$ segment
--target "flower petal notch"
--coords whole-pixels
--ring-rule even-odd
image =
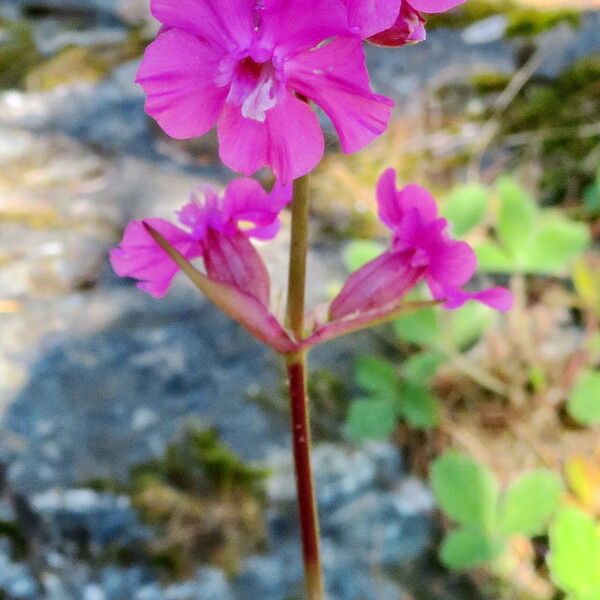
[[[152,0],[151,7],[154,15],[164,26],[156,39],[147,49],[136,78],[147,95],[146,110],[170,136],[180,139],[200,136],[217,126],[222,161],[233,170],[249,175],[264,167],[270,167],[278,180],[288,182],[311,171],[324,155],[324,136],[315,112],[305,100],[314,101],[332,120],[340,137],[343,151],[354,152],[385,132],[394,102],[371,91],[360,35],[349,26],[347,9],[340,0],[183,0]]]
[[[280,226],[279,213],[291,198],[291,187],[277,185],[269,195],[256,181],[249,179],[237,179],[228,186],[222,199],[211,187],[193,193],[191,201],[177,213],[183,229],[161,219],[151,219],[129,223],[120,246],[112,251],[110,258],[114,269],[119,276],[138,279],[138,288],[158,298],[166,295],[176,274],[180,271],[187,275],[203,294],[224,312],[240,323],[256,337],[279,352],[293,351],[293,343],[268,308],[270,296],[270,279],[263,261],[249,238],[270,239],[275,236]],[[202,257],[206,275],[196,269],[189,261]]]
[[[475,254],[467,243],[451,239],[448,234],[448,222],[439,216],[437,204],[434,199],[425,189],[412,184],[400,190],[396,189],[396,173],[390,169],[383,174],[378,184],[377,197],[380,219],[391,231],[393,235],[389,249],[351,275],[336,298],[332,302],[329,309],[329,328],[337,327],[339,322],[357,320],[362,323],[366,322],[365,315],[374,314],[374,321],[380,322],[386,310],[400,309],[403,297],[419,283],[423,281],[428,285],[434,301],[442,303],[446,309],[456,309],[468,301],[475,300],[500,311],[508,311],[512,305],[512,295],[508,290],[499,287],[473,292],[462,289],[473,277],[477,266]]]

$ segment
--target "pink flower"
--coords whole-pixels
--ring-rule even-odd
[[[158,298],[165,296],[179,268],[156,242],[145,227],[146,223],[157,231],[188,261],[202,257],[208,277],[218,282],[230,285],[253,297],[264,305],[268,305],[270,293],[269,277],[262,259],[248,238],[272,239],[279,230],[279,211],[292,199],[290,186],[278,186],[268,195],[255,180],[243,178],[230,183],[221,199],[211,187],[200,190],[203,194],[201,200],[196,193],[190,202],[178,212],[179,221],[187,229],[182,229],[162,219],[151,219],[131,222],[126,229],[120,247],[111,251],[110,259],[115,272],[122,277],[129,277],[139,280],[138,288]]]
[[[437,13],[444,12],[460,4],[466,0],[344,0],[348,11],[348,17],[350,26],[360,32],[363,38],[367,38],[375,44],[386,46],[399,46],[422,41],[426,38],[424,25],[425,21],[420,13]]]
[[[416,185],[410,185],[399,191],[395,186],[396,173],[390,169],[383,174],[378,184],[377,195],[380,219],[394,233],[390,249],[351,275],[340,293],[330,305],[330,319],[340,319],[359,312],[375,310],[400,299],[420,281],[425,280],[434,299],[443,301],[446,308],[453,309],[460,307],[469,300],[476,300],[500,311],[508,311],[512,304],[512,294],[504,288],[493,288],[477,292],[465,291],[462,286],[469,282],[475,273],[477,262],[474,252],[466,242],[451,240],[447,232],[448,222],[439,216],[436,202],[426,190]]]
[[[339,0],[151,0],[153,15],[165,26],[147,50],[136,78],[147,94],[146,110],[170,136],[183,139],[202,135],[217,125],[221,160],[229,167],[248,175],[268,165],[279,180],[286,182],[312,170],[323,156],[324,138],[316,114],[304,100],[312,100],[323,109],[333,122],[345,152],[355,152],[384,132],[389,120],[393,103],[390,99],[372,93],[360,39],[348,28],[346,10]]]
[[[377,45],[389,47],[399,47],[424,41],[426,37],[425,20],[419,12],[413,9],[411,5],[407,2],[402,2],[401,10],[392,26],[385,30],[368,38],[370,42]]]

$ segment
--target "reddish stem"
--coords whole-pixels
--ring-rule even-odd
[[[323,600],[324,596],[320,560],[319,535],[319,526],[310,458],[311,446],[311,437],[307,385],[306,352],[288,355],[287,362],[291,408],[291,419],[299,514],[305,572],[305,577],[308,600]]]

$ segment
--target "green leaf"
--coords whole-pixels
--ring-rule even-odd
[[[357,240],[350,243],[347,247],[344,253],[344,262],[349,272],[354,272],[372,260],[378,257],[384,250],[383,245],[375,241],[363,240]]]
[[[475,530],[459,529],[450,532],[443,541],[440,552],[440,558],[445,565],[454,570],[463,570],[472,568],[483,564],[495,558],[499,553],[490,537],[483,532]]]
[[[585,370],[578,378],[569,396],[567,404],[567,409],[572,418],[584,425],[595,425],[600,423],[600,371],[595,371]]]
[[[485,215],[488,204],[489,192],[485,187],[478,184],[471,184],[458,187],[453,190],[442,206],[441,213],[452,223],[454,236],[461,237],[467,233],[482,221]]]
[[[497,314],[488,307],[479,303],[471,302],[461,308],[451,313],[451,333],[454,344],[460,349],[464,349],[478,340],[493,321]]]
[[[356,441],[375,440],[383,440],[388,438],[394,430],[397,421],[393,403],[386,400],[376,400],[363,399],[355,401],[351,404],[347,420],[347,431],[349,436]]]
[[[474,247],[477,257],[479,270],[483,272],[496,273],[512,273],[518,270],[513,260],[500,246],[493,242],[483,242],[478,244]]]
[[[468,526],[488,532],[494,531],[495,523],[495,517],[498,495],[498,488],[497,483],[490,472],[471,458],[455,451],[447,451],[433,463],[431,471],[431,482],[436,497],[441,507],[447,515],[464,526]]]
[[[566,507],[561,510],[550,528],[550,551],[548,562],[553,579],[561,589],[577,598],[598,598],[600,590],[600,535],[597,524],[589,515],[574,507]]]
[[[434,348],[438,347],[442,338],[442,331],[438,313],[435,308],[429,308],[408,314],[395,321],[394,325],[394,329],[399,338],[405,342],[421,346]]]
[[[557,213],[546,216],[538,225],[538,229],[529,251],[525,265],[526,270],[531,273],[554,274],[565,270],[571,262],[581,255],[590,244],[590,232],[586,225],[571,221]]]
[[[427,386],[415,384],[407,383],[402,386],[396,406],[399,413],[410,425],[418,429],[430,429],[435,427],[439,424],[440,418],[440,404],[438,400]]]
[[[587,210],[591,212],[595,213],[600,211],[600,181],[596,181],[591,184],[587,186],[584,192],[584,203]]]
[[[373,357],[364,357],[356,361],[356,380],[358,385],[378,399],[382,399],[395,400],[399,391],[399,386],[398,377],[394,365],[384,360]]]
[[[405,360],[402,367],[402,372],[405,379],[411,383],[422,384],[429,383],[436,374],[438,369],[446,360],[445,355],[439,352],[431,351],[433,352],[423,352],[412,356]]]
[[[545,469],[540,469],[522,476],[509,487],[503,499],[500,514],[500,526],[506,535],[520,534],[530,537],[543,534],[549,520],[559,507],[560,499],[563,489],[563,483],[560,477],[556,472]]]
[[[497,230],[498,237],[502,244],[517,261],[523,260],[527,256],[534,231],[537,207],[534,201],[524,189],[510,176],[500,177],[497,183],[497,187],[500,198],[500,209]]]

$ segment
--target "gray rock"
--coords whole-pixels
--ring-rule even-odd
[[[16,600],[36,600],[38,596],[38,586],[29,569],[26,564],[12,562],[7,555],[0,553],[0,592],[4,592],[9,598]]]
[[[405,500],[400,494],[392,492],[382,492],[371,491],[339,509],[323,526],[324,531],[346,547],[354,550],[355,556],[366,563],[375,560],[378,564],[395,565],[420,555],[431,542],[431,520],[427,512],[416,512]]]
[[[33,497],[32,502],[33,509],[39,514],[53,534],[53,538],[59,538],[103,546],[116,543],[124,544],[141,540],[147,537],[147,532],[140,524],[136,514],[131,507],[129,497],[119,497],[112,494],[100,494],[88,489],[75,489],[63,491],[54,489]]]

